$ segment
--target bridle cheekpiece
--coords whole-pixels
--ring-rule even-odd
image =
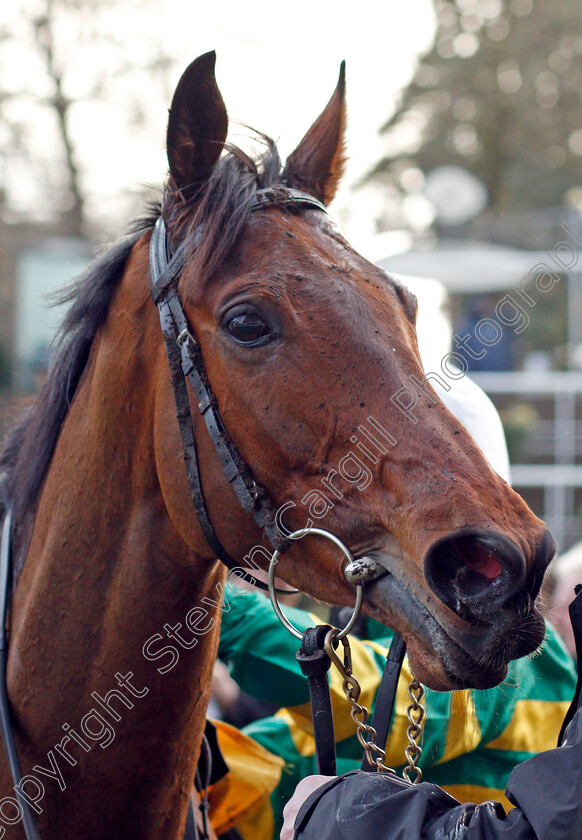
[[[276,508],[265,489],[255,482],[249,467],[239,454],[220,416],[216,399],[211,389],[198,342],[185,314],[177,290],[178,281],[185,264],[187,254],[192,252],[201,236],[200,228],[172,254],[164,220],[161,215],[155,223],[150,242],[150,269],[152,281],[151,295],[159,310],[161,326],[168,357],[185,464],[192,502],[207,543],[220,561],[243,577],[240,562],[235,561],[221,543],[212,525],[206,505],[201,481],[193,423],[186,384],[189,380],[212,442],[222,465],[224,473],[245,512],[251,514],[275,550],[282,553],[291,545],[290,541],[280,533],[276,521]],[[308,206],[327,213],[326,206],[314,197],[298,190],[277,186],[257,191],[249,208],[251,212],[265,208],[297,206]],[[252,576],[247,575],[248,582],[267,588]]]

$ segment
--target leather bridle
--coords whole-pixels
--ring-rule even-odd
[[[151,294],[159,310],[162,331],[168,357],[185,464],[192,502],[205,539],[217,558],[230,569],[236,569],[238,576],[266,591],[267,586],[253,576],[242,571],[240,562],[231,557],[220,541],[210,520],[202,488],[193,423],[186,384],[186,379],[190,382],[207,429],[226,476],[245,512],[251,514],[275,550],[283,553],[292,543],[282,535],[276,524],[276,508],[265,489],[255,482],[249,467],[238,452],[220,416],[216,399],[210,385],[199,345],[179,299],[177,285],[188,254],[196,247],[202,233],[200,228],[172,254],[164,220],[160,215],[155,224],[150,241],[150,269],[152,280]],[[249,208],[251,212],[268,207],[308,206],[327,213],[326,206],[309,194],[285,187],[273,187],[257,191]]]

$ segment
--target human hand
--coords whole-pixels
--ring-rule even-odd
[[[284,822],[280,836],[280,840],[293,840],[295,819],[301,807],[310,794],[335,777],[320,775],[313,775],[305,778],[299,782],[293,795],[286,805],[283,812]]]

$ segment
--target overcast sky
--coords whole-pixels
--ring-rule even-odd
[[[419,52],[429,48],[434,32],[434,14],[431,0],[334,0],[294,0],[288,3],[269,0],[253,0],[249,4],[236,0],[227,0],[214,7],[221,12],[200,24],[193,3],[189,24],[179,28],[174,46],[182,55],[197,55],[210,49],[217,50],[217,78],[231,116],[279,139],[282,152],[289,152],[325,105],[335,86],[341,60],[346,59],[349,116],[348,133],[351,163],[347,179],[352,180],[369,167],[380,149],[376,131],[386,119],[400,90],[410,80]],[[167,21],[176,20],[184,9],[184,0],[164,0]]]
[[[400,91],[411,78],[419,54],[430,47],[435,25],[432,0],[294,0],[288,3],[265,0],[223,0],[215,4],[184,0],[151,0],[140,9],[140,0],[121,0],[107,12],[109,23],[126,41],[128,64],[148,60],[147,51],[155,39],[164,53],[176,61],[175,85],[182,69],[196,56],[214,48],[217,53],[217,77],[231,118],[247,124],[277,139],[283,156],[289,153],[324,107],[336,84],[341,59],[347,62],[348,132],[349,161],[345,184],[336,204],[342,207],[355,200],[349,188],[383,153],[377,129],[388,118]],[[144,183],[162,183],[167,166],[163,144],[167,111],[156,92],[150,98],[155,115],[142,131],[128,129],[123,120],[125,103],[121,89],[118,102],[83,102],[89,67],[107,68],[107,49],[98,48],[99,41],[80,44],[61,21],[59,55],[71,70],[67,80],[70,95],[79,103],[73,112],[73,129],[93,210],[106,216],[117,192]],[[36,88],[42,75],[30,52],[20,51],[18,37],[4,56],[4,73],[12,72],[17,87]],[[0,22],[26,18],[37,13],[44,0],[19,0],[1,5]],[[35,131],[40,151],[51,127],[38,121]],[[89,33],[103,21],[85,14],[85,26]],[[19,192],[26,197],[26,171],[19,178]],[[373,209],[365,204],[360,216],[371,215]],[[236,141],[238,128],[234,125],[231,139]]]
[[[347,60],[348,152],[350,157],[344,187],[338,199],[338,205],[354,200],[348,189],[383,153],[378,129],[388,117],[401,90],[410,79],[420,53],[428,49],[434,36],[435,18],[431,0],[337,0],[296,0],[286,3],[258,0],[247,4],[238,0],[227,0],[214,7],[220,11],[202,22],[197,18],[196,3],[191,6],[190,20],[175,33],[174,48],[183,56],[194,56],[211,49],[217,50],[217,79],[231,117],[246,123],[276,138],[283,154],[289,153],[326,104],[336,84],[341,59]],[[165,21],[176,20],[184,10],[184,0],[164,0]],[[370,223],[362,217],[362,227]]]

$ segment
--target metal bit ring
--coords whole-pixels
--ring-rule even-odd
[[[274,583],[275,579],[275,570],[281,551],[275,550],[271,558],[268,576],[268,585],[270,598],[276,614],[284,627],[296,637],[301,639],[303,635],[289,620],[284,614],[278,601]],[[325,537],[335,544],[342,552],[349,563],[354,559],[349,550],[341,540],[331,532],[318,528],[309,527],[298,530],[288,535],[288,539],[299,539],[308,534]],[[345,627],[340,631],[336,638],[344,638],[352,629],[360,613],[363,599],[363,588],[362,584],[356,584],[356,600],[353,612]]]

